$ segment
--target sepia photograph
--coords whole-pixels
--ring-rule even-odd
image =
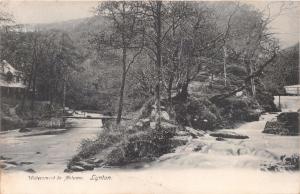
[[[125,1],[10,0],[0,1],[0,194],[39,194],[126,193],[231,194],[300,194],[300,128],[300,89],[299,74],[300,2],[296,1]]]

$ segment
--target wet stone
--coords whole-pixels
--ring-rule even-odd
[[[74,172],[70,169],[65,169],[64,171],[65,173],[69,173]]]
[[[217,137],[216,140],[219,141],[225,141],[225,139],[221,137]]]
[[[31,130],[27,128],[22,128],[18,131],[22,133],[28,132],[31,132]]]
[[[28,165],[33,164],[33,162],[20,162],[20,165]]]
[[[239,134],[234,132],[228,131],[222,131],[218,132],[214,132],[210,134],[210,136],[223,138],[238,139],[246,139],[250,138],[248,136]]]
[[[9,160],[13,158],[6,157],[4,156],[0,156],[0,160]]]
[[[84,168],[80,166],[74,165],[75,166],[71,166],[70,169],[71,170],[77,172],[81,171],[85,171],[85,169]]]
[[[35,173],[36,171],[30,168],[31,169],[27,169],[24,171],[31,173]]]
[[[17,162],[13,161],[6,161],[7,164],[11,164],[16,166],[19,165]]]

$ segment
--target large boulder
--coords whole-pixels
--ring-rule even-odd
[[[263,131],[263,133],[275,134],[280,135],[299,135],[299,113],[297,112],[283,112],[277,116],[277,121],[269,121],[267,122]]]
[[[189,97],[185,103],[179,102],[174,102],[174,108],[176,116],[176,121],[182,125],[187,126],[189,126],[196,129],[207,130],[211,130],[216,128],[219,124],[221,120],[217,109],[215,105],[210,102],[207,98],[199,98]]]
[[[225,120],[229,122],[235,123],[236,122],[245,121],[249,122],[250,121],[257,121],[259,118],[262,111],[261,112],[259,104],[253,99],[253,98],[244,96],[246,97],[241,98],[239,97],[231,97],[227,98],[220,102],[218,102],[217,106],[219,107],[220,113]]]

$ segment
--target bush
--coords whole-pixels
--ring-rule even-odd
[[[168,124],[163,122],[160,129],[151,129],[150,126],[145,127],[145,129],[137,129],[134,125],[133,127],[125,126],[121,126],[109,125],[110,128],[105,129],[101,134],[94,140],[87,139],[81,142],[79,149],[79,153],[71,160],[70,164],[74,163],[77,159],[86,159],[90,157],[99,153],[104,157],[104,162],[109,165],[113,166],[117,165],[124,165],[129,163],[152,160],[156,157],[158,157],[170,151],[172,147],[170,139],[175,135],[176,129],[176,125]]]

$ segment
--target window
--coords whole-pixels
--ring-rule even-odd
[[[13,81],[13,75],[9,70],[6,75],[6,79],[8,82]]]

